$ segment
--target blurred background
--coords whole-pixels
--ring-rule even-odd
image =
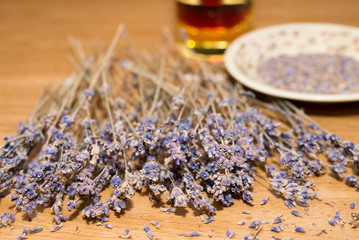
[[[60,1],[48,0],[0,0],[0,107],[2,111],[0,122],[0,131],[2,135],[11,133],[19,120],[25,119],[33,108],[40,93],[45,86],[64,79],[70,74],[72,67],[68,60],[71,50],[67,37],[72,35],[81,39],[86,47],[109,43],[119,23],[124,23],[134,43],[140,47],[150,47],[161,39],[162,27],[167,26],[174,31],[176,18],[175,9],[176,0],[103,0],[99,1],[91,0],[64,0]],[[275,24],[291,22],[323,22],[336,23],[359,26],[359,0],[253,0],[253,28],[257,28]]]

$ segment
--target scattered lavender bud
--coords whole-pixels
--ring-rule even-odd
[[[32,234],[40,232],[44,229],[43,228],[42,226],[37,226],[35,227],[31,229],[30,229],[29,233]]]
[[[105,223],[104,226],[109,229],[112,229],[113,227],[114,226],[108,223]]]
[[[278,224],[278,228],[282,231],[284,230],[284,226],[282,224]]]
[[[214,216],[209,216],[208,218],[204,219],[204,223],[207,224],[213,221],[214,221]]]
[[[351,203],[350,201],[350,208],[353,209],[355,208],[355,204],[353,200]]]
[[[279,233],[280,232],[282,231],[277,227],[273,226],[271,227],[271,231]]]
[[[270,197],[267,197],[261,201],[260,204],[260,205],[264,205],[268,202],[269,198]]]
[[[302,215],[297,211],[293,209],[291,212],[291,214],[298,217],[302,217]]]
[[[306,229],[302,227],[297,227],[296,225],[295,230],[296,232],[305,233],[306,231]]]
[[[274,218],[273,224],[277,224],[282,222],[282,218],[276,218],[275,220]]]
[[[249,210],[243,210],[242,213],[245,214],[251,214],[251,211]]]
[[[196,231],[192,232],[190,232],[179,234],[177,235],[180,236],[191,237],[195,237],[200,236],[200,233]]]
[[[24,238],[29,234],[29,230],[28,229],[24,229],[22,233],[22,235]]]
[[[330,225],[335,226],[336,224],[334,220],[333,219],[329,219],[328,222]]]
[[[144,225],[143,229],[146,233],[149,239],[151,240],[155,239],[154,235],[152,234],[151,230],[148,226]]]
[[[58,225],[57,225],[50,230],[50,232],[55,232],[61,229],[63,226],[62,224]]]
[[[248,227],[251,228],[253,228],[257,230],[258,229],[260,224],[260,220],[255,220],[257,221],[254,221],[250,223],[249,223]]]
[[[155,229],[159,229],[161,225],[160,224],[158,221],[153,221],[149,222],[154,226],[157,228]]]
[[[245,221],[239,221],[241,222],[237,222],[237,225],[245,225]]]
[[[173,212],[177,211],[173,208],[167,208],[167,212],[175,213]]]
[[[284,203],[288,208],[292,209],[293,208],[293,204],[287,200],[285,200]]]
[[[125,229],[125,230],[122,236],[120,236],[120,238],[125,239],[130,239],[131,237],[131,235],[129,233],[129,229]]]
[[[260,240],[258,237],[250,236],[244,236],[244,240]]]
[[[226,237],[228,238],[232,238],[235,234],[235,232],[233,230],[229,229],[226,231]]]

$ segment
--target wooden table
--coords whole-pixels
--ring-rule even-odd
[[[108,44],[118,24],[124,23],[134,42],[140,47],[150,47],[160,39],[161,30],[163,26],[173,27],[174,19],[174,0],[130,0],[108,0],[104,1],[86,0],[77,1],[13,0],[9,1],[1,0],[0,5],[0,110],[0,136],[14,133],[18,122],[27,118],[33,108],[42,89],[66,78],[72,68],[67,59],[71,50],[66,38],[71,34],[82,39],[87,48],[99,42]],[[220,207],[213,223],[205,226],[192,208],[183,209],[174,214],[161,213],[158,207],[151,207],[146,194],[136,194],[123,215],[111,214],[110,221],[115,227],[111,230],[81,219],[81,212],[75,212],[61,230],[55,233],[48,232],[53,226],[49,209],[39,212],[32,222],[25,221],[19,212],[12,231],[7,228],[0,229],[0,239],[14,239],[21,234],[23,229],[40,225],[44,227],[44,231],[30,236],[30,239],[61,238],[68,239],[104,239],[117,238],[128,227],[135,239],[146,239],[142,226],[152,220],[161,221],[162,229],[152,231],[156,237],[167,239],[183,239],[176,234],[191,231],[199,231],[203,235],[196,239],[207,239],[208,230],[214,230],[214,239],[223,239],[228,228],[235,230],[237,239],[249,234],[250,230],[247,226],[239,226],[235,223],[242,220],[251,221],[245,217],[251,217],[252,221],[258,219],[271,221],[278,215],[283,214],[285,231],[278,234],[271,232],[269,223],[258,236],[262,239],[269,239],[273,235],[283,238],[290,237],[297,239],[359,239],[359,229],[352,229],[348,224],[343,228],[330,226],[326,220],[333,217],[339,209],[347,222],[352,211],[347,204],[354,199],[359,207],[359,193],[331,176],[327,175],[316,180],[318,193],[322,196],[323,201],[313,201],[308,211],[310,215],[299,218],[292,216],[288,208],[267,189],[268,183],[259,179],[255,184],[254,194],[257,204],[251,207],[238,200],[229,209]],[[274,24],[292,22],[330,22],[359,26],[359,0],[254,0],[255,28]],[[337,133],[344,138],[359,143],[359,103],[329,105],[302,105],[316,121],[329,130]],[[0,203],[0,213],[5,212],[12,205],[7,198],[1,198]],[[294,223],[307,228],[307,233],[299,234],[294,232]],[[259,201],[267,196],[271,196],[266,206],[259,206]],[[252,210],[252,214],[245,216],[240,212],[244,209]],[[327,235],[316,236],[322,229],[326,229]],[[111,191],[105,191],[104,196],[108,197]],[[334,207],[324,203],[333,201]],[[79,227],[80,233],[76,233],[75,226]]]

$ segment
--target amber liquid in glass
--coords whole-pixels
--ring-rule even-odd
[[[204,54],[222,54],[232,40],[250,29],[252,20],[251,3],[250,1],[242,0],[234,1],[230,4],[222,3],[226,1],[214,0],[190,1],[185,1],[177,0],[177,11],[178,39],[183,45],[197,53]]]

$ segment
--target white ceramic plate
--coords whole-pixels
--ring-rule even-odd
[[[257,66],[266,59],[281,55],[295,55],[301,53],[313,54],[314,53],[339,53],[359,61],[359,28],[336,24],[314,23],[295,23],[278,25],[255,30],[243,35],[233,41],[227,49],[224,57],[225,65],[230,74],[244,85],[256,91],[277,97],[295,100],[313,102],[347,102],[359,100],[359,93],[331,94],[322,94],[304,93],[285,90],[277,88],[262,80],[257,71]]]

